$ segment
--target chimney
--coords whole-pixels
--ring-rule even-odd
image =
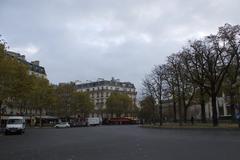
[[[20,55],[21,59],[24,60],[25,60],[25,55]]]
[[[37,61],[32,61],[31,63],[38,66],[40,65],[40,61],[36,60]]]

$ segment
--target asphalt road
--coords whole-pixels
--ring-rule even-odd
[[[209,130],[173,129],[152,129],[140,128],[137,126],[101,126],[97,127],[80,128],[60,129],[51,128],[47,129],[28,129],[24,135],[9,135],[11,136],[0,135],[0,160],[45,160],[124,160],[204,160],[233,160],[240,159],[239,149],[240,147],[240,131]]]

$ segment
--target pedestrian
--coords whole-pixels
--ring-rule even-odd
[[[192,115],[191,119],[191,123],[193,126],[194,122],[194,117]]]

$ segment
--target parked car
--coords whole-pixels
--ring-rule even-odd
[[[11,133],[16,133],[21,134],[25,132],[25,121],[24,117],[20,116],[12,116],[8,117],[5,130],[5,134],[7,135]]]
[[[70,124],[67,122],[62,122],[60,123],[55,125],[54,127],[57,128],[70,128]]]

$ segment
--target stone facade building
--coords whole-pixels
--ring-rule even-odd
[[[82,92],[88,92],[95,106],[95,109],[96,111],[107,108],[106,107],[106,102],[108,97],[114,92],[127,94],[132,100],[135,105],[136,103],[136,97],[137,93],[134,84],[133,84],[129,82],[120,82],[119,79],[116,79],[112,78],[112,80],[110,80],[98,79],[98,80],[94,82],[90,82],[78,84],[76,84],[77,90],[77,91]]]
[[[46,75],[45,68],[41,66],[40,67],[40,62],[38,60],[30,62],[29,62],[25,59],[25,55],[20,55],[22,54],[10,51],[7,51],[7,55],[17,59],[18,60],[22,63],[28,66],[29,70],[29,74],[33,74],[39,77],[46,78],[47,78],[47,73]]]
[[[217,115],[220,120],[225,120],[231,118],[231,110],[230,105],[226,96],[223,94],[221,97],[217,97],[216,99],[217,109]],[[169,101],[164,101],[163,106],[163,115],[165,119],[169,121],[173,121],[174,114],[173,103],[171,100],[167,100]],[[192,105],[188,107],[187,114],[187,119],[190,120],[192,116],[197,120],[201,121],[201,105],[199,104],[192,104]],[[206,119],[207,121],[211,121],[212,119],[212,108],[211,99],[209,99],[205,104],[205,109]],[[177,119],[179,119],[179,112],[178,103],[176,103],[176,110],[177,114],[176,115]],[[182,115],[183,113],[183,107],[182,109]],[[237,105],[236,107],[238,107]]]
[[[40,66],[39,61],[35,61],[29,62],[25,59],[25,55],[20,55],[22,54],[10,51],[7,51],[6,54],[11,57],[14,58],[15,58],[20,62],[28,66],[29,70],[29,74],[31,75],[33,74],[39,77],[46,78],[47,78],[46,72],[44,67]],[[34,115],[38,115],[40,114],[38,110],[28,110],[22,111],[18,108],[10,107],[12,108],[2,105],[4,106],[0,106],[0,108],[3,107],[2,109],[4,114],[7,115],[13,115],[24,114],[20,112],[22,112],[26,113],[27,111],[28,113],[30,112]],[[42,114],[45,115],[46,113],[44,110]]]

